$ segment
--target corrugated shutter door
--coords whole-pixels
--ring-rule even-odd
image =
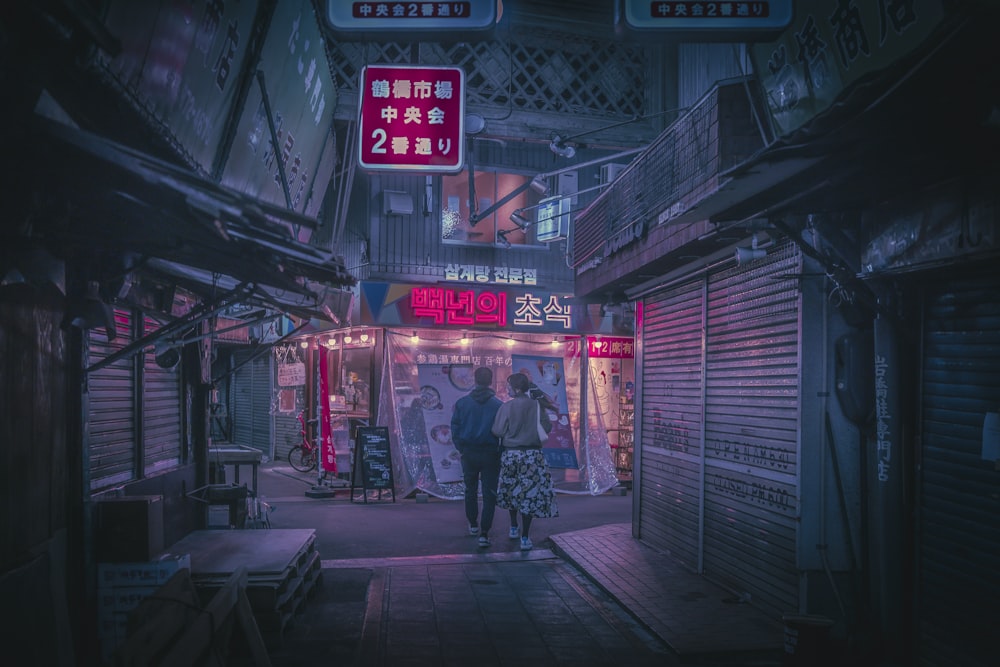
[[[90,485],[91,491],[118,485],[136,479],[136,436],[134,426],[135,394],[133,357],[126,357],[88,374],[88,398],[87,433]],[[116,339],[109,342],[102,329],[96,327],[88,332],[89,364],[94,364],[120,350],[133,341],[132,320],[129,311],[115,310]]]
[[[705,523],[704,564],[705,575],[741,593],[749,592],[755,604],[777,614],[797,607],[796,520],[798,509],[796,456],[799,430],[798,357],[800,297],[796,275],[801,271],[800,255],[794,245],[788,244],[770,250],[766,258],[742,267],[738,266],[710,275],[707,318]]]
[[[702,412],[701,402],[702,332],[702,282],[696,281],[649,297],[644,303],[642,330],[641,402],[640,465],[635,467],[640,477],[640,496],[639,533],[643,540],[670,553],[694,569],[698,567],[701,450],[700,439]]]
[[[997,604],[1000,596],[1000,498],[995,462],[982,459],[985,414],[1000,411],[1000,279],[995,275],[987,279],[934,282],[929,291],[925,308],[922,422],[922,458],[919,500],[918,608],[920,635],[918,654],[922,665],[960,664],[970,667],[997,664],[996,630]]]
[[[151,352],[144,355],[143,427],[145,462],[145,476],[177,466],[181,463],[182,439],[181,386],[180,381],[181,375],[179,366],[172,370],[163,369],[155,363],[155,355]],[[159,327],[155,320],[145,318],[146,333],[153,331]]]
[[[233,375],[232,394],[234,403],[233,430],[232,442],[259,449],[268,457],[272,456],[272,446],[273,436],[271,408],[272,404],[271,355],[263,354],[238,369]],[[239,350],[234,355],[235,364],[242,364],[251,355],[250,351]]]

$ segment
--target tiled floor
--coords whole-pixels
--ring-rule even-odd
[[[759,653],[764,661],[769,656],[780,656],[783,634],[782,624],[749,605],[734,601],[729,592],[682,568],[675,561],[632,537],[630,524],[611,524],[590,529],[553,535],[554,551],[579,568],[683,658],[696,654]]]

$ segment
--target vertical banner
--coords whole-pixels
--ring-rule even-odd
[[[550,468],[578,468],[578,463],[573,434],[570,424],[563,359],[559,357],[512,355],[512,373],[520,372],[526,375],[531,383],[541,391],[555,409],[548,409],[548,415],[553,427],[543,448],[543,453]]]
[[[454,482],[463,480],[460,456],[452,441],[450,423],[455,403],[472,387],[464,388],[452,381],[451,364],[418,364],[418,377],[420,385],[418,402],[423,414],[424,434],[435,475],[438,482]]]
[[[319,418],[321,439],[321,469],[326,472],[337,473],[336,456],[331,430],[331,416],[330,403],[328,399],[329,393],[328,349],[324,346],[320,346],[319,351],[320,383],[319,394],[322,398],[320,402]]]

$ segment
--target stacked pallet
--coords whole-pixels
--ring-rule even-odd
[[[175,552],[181,549],[191,557],[191,578],[203,601],[210,599],[226,584],[232,574],[243,566],[246,570],[246,596],[261,634],[269,646],[280,645],[285,630],[321,581],[321,559],[316,547],[315,531],[311,529],[272,529],[257,531],[227,530],[206,530],[193,532],[171,547]]]

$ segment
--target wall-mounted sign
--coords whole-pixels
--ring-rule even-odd
[[[394,65],[369,65],[362,70],[359,91],[359,115],[358,158],[360,166],[367,170],[391,170],[415,172],[456,173],[464,167],[464,71],[456,67],[429,67]]]
[[[445,268],[445,280],[449,282],[461,282],[485,284],[517,285],[532,286],[537,285],[537,270],[523,267],[497,266],[462,264],[448,264]]]
[[[306,384],[306,373],[305,364],[300,362],[294,362],[292,363],[282,363],[277,366],[278,386],[282,387],[297,386],[301,386]]]
[[[551,242],[567,238],[570,218],[570,200],[563,196],[543,199],[536,213],[536,240],[541,243]]]
[[[586,343],[589,358],[608,358],[629,359],[634,358],[634,337],[597,336],[567,341],[567,356],[579,356],[581,344]]]
[[[493,26],[497,19],[497,0],[472,0],[423,2],[326,0],[326,19],[333,31],[370,33],[399,31],[412,32],[428,32],[484,30]]]
[[[531,333],[565,334],[570,333],[615,333],[613,318],[601,316],[600,304],[569,304],[566,294],[551,292],[536,288],[494,287],[461,288],[441,285],[390,283],[364,281],[360,283],[361,290],[359,323],[367,326],[402,327],[407,329],[451,327],[458,329]]]
[[[635,0],[624,0],[624,19],[629,27],[642,30],[662,30],[711,32],[779,30],[788,26],[792,19],[792,0],[701,1]]]

